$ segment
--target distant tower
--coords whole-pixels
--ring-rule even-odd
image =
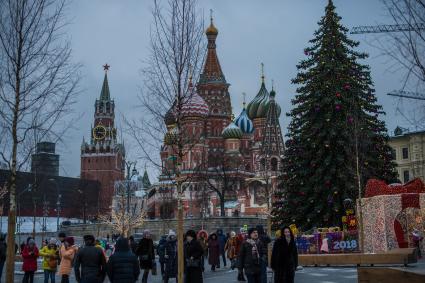
[[[91,130],[90,144],[83,139],[81,147],[81,179],[97,180],[101,183],[101,187],[99,199],[100,213],[110,213],[110,207],[112,204],[112,199],[114,192],[114,185],[115,181],[124,180],[124,172],[125,150],[123,145],[117,142],[117,132],[114,122],[115,117],[114,110],[115,106],[113,101],[110,96],[107,74],[110,66],[106,64],[104,66],[105,74],[100,97],[95,103],[94,124]]]
[[[36,144],[36,153],[32,155],[31,164],[31,172],[35,174],[40,174],[52,176],[59,176],[59,155],[55,153],[55,143],[49,142],[41,142]]]
[[[263,137],[262,141],[261,150],[260,160],[264,160],[264,166],[263,170],[271,172],[272,176],[278,175],[279,168],[281,167],[281,162],[284,152],[284,146],[279,119],[281,111],[281,107],[277,104],[275,99],[276,93],[272,87],[270,94],[269,104],[263,133]]]

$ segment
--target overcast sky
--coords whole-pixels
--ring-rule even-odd
[[[219,31],[217,42],[217,50],[222,69],[230,86],[232,104],[236,117],[239,113],[242,105],[242,92],[246,92],[248,101],[254,97],[260,87],[260,63],[264,61],[267,86],[270,90],[270,81],[274,78],[277,99],[285,113],[291,109],[290,99],[294,96],[295,88],[290,82],[297,72],[296,64],[305,57],[303,50],[317,28],[317,23],[323,14],[328,0],[199,0],[200,7],[208,19],[210,9],[214,9],[214,22]],[[83,79],[80,84],[84,90],[79,99],[76,109],[82,117],[68,134],[66,144],[58,146],[57,150],[60,155],[61,174],[65,176],[78,176],[80,172],[80,147],[83,135],[89,140],[90,134],[90,126],[93,121],[94,103],[100,92],[104,74],[102,65],[108,63],[111,67],[108,75],[110,90],[116,106],[117,126],[121,125],[120,114],[141,115],[135,107],[141,83],[140,69],[142,65],[141,61],[148,56],[149,34],[152,0],[74,0],[69,8],[69,13],[72,23],[69,28],[73,52],[74,60],[83,64]],[[379,56],[379,52],[369,44],[374,39],[374,35],[350,35],[353,39],[360,40],[361,44],[358,50],[365,51],[372,56],[365,62],[370,65],[379,103],[383,105],[387,115],[385,119],[388,128],[391,133],[397,125],[412,127],[396,110],[399,100],[387,96],[386,93],[401,87],[401,74],[390,71],[387,59]],[[344,25],[349,28],[359,25],[370,25],[390,23],[390,19],[385,15],[385,10],[380,0],[334,0],[335,5]],[[288,117],[281,115],[281,124],[285,135],[287,131]],[[408,109],[408,103],[404,102],[403,110]],[[144,167],[139,161],[139,170]],[[149,172],[155,175],[152,167]]]

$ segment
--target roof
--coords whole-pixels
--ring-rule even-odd
[[[110,99],[110,93],[108,81],[107,77],[107,73],[105,73],[104,79],[101,92],[100,99],[102,101],[109,101]]]

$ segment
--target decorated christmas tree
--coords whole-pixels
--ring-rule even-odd
[[[275,225],[289,224],[294,223],[301,228],[340,226],[341,218],[344,213],[344,199],[357,199],[359,187],[363,188],[369,178],[376,178],[391,182],[396,179],[390,148],[387,143],[388,137],[385,123],[378,118],[384,114],[375,96],[369,68],[360,62],[368,56],[355,50],[359,43],[347,38],[348,29],[341,24],[340,19],[331,0],[327,4],[325,16],[319,21],[319,28],[310,42],[310,46],[304,50],[305,59],[297,66],[299,71],[293,83],[298,85],[297,94],[292,101],[293,109],[288,115],[292,118],[288,130],[281,186],[276,194],[276,201],[273,213]]]

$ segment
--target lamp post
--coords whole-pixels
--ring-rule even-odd
[[[57,193],[57,199],[56,203],[57,207],[56,206],[57,214],[57,231],[59,231],[60,224],[59,221],[60,216],[61,200],[62,195],[60,194],[59,187],[55,179],[52,178],[47,180],[55,184]]]
[[[82,190],[78,189],[78,193],[82,196],[83,202],[83,224],[86,224],[86,207],[87,203],[86,201],[85,192]]]
[[[130,214],[130,205],[131,191],[130,184],[132,177],[133,177],[139,174],[136,168],[135,167],[137,163],[136,161],[127,161],[125,162],[127,173],[127,196],[127,214]],[[133,170],[132,168],[131,173],[130,175],[130,170],[133,165]]]
[[[18,241],[20,244],[20,230],[21,222],[20,217],[21,219],[20,212],[20,203],[19,198],[26,192],[31,192],[32,190],[32,185],[30,184],[28,184],[27,188],[18,194],[17,194],[16,198],[17,202],[18,213],[16,219],[17,217],[17,227]]]

